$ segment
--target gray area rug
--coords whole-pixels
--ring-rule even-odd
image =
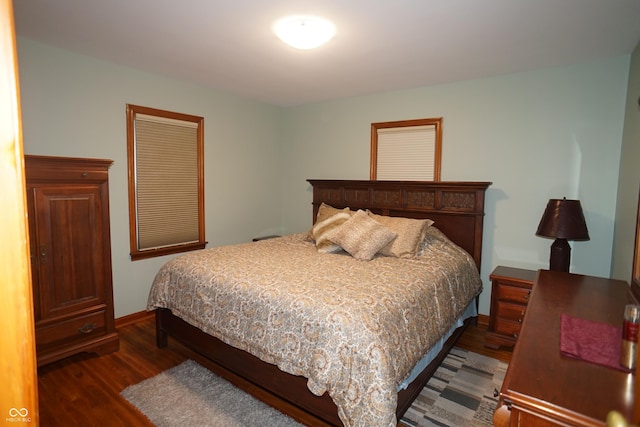
[[[187,360],[179,365],[142,382],[128,387],[122,391],[121,395],[137,408],[154,424],[159,427],[187,426],[218,427],[268,426],[281,427],[300,427],[301,425],[286,415],[247,394],[192,360]]]
[[[186,426],[184,425],[237,427],[246,426],[295,427],[302,426],[292,419],[240,390],[192,360],[188,360],[177,366],[122,391],[123,397],[136,407],[154,424],[159,427]],[[492,426],[492,415],[498,401],[493,396],[494,389],[500,389],[505,374],[507,363],[454,347],[400,422],[407,426]]]

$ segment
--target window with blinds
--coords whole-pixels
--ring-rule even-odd
[[[372,123],[371,134],[371,155],[370,180],[399,180],[440,181],[441,144],[442,136],[442,118]]]
[[[129,182],[130,243],[132,260],[204,248],[206,244],[204,230],[203,129],[203,117],[194,116],[127,104],[127,127]]]

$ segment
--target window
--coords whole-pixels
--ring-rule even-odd
[[[372,123],[371,132],[371,151],[370,180],[409,180],[440,181],[442,130],[442,118],[432,118],[378,123]]]
[[[130,256],[134,260],[204,248],[206,244],[204,229],[204,212],[203,117],[194,116],[127,104],[127,137],[129,190]]]

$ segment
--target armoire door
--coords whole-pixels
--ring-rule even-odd
[[[102,228],[101,188],[95,186],[73,187],[46,187],[35,187],[34,192],[36,223],[36,244],[34,257],[37,257],[39,288],[40,292],[39,301],[40,317],[36,319],[41,322],[105,304],[104,257],[102,243],[104,239]]]

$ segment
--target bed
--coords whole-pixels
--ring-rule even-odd
[[[411,404],[477,311],[477,298],[482,286],[478,273],[481,259],[484,198],[489,182],[436,182],[309,180],[313,190],[313,221],[328,208],[348,212],[349,225],[358,217],[366,222],[373,218],[382,222],[405,218],[415,222],[431,220],[413,257],[381,256],[379,250],[371,259],[363,260],[358,252],[351,255],[341,250],[319,253],[315,239],[306,232],[243,244],[207,249],[176,257],[162,267],[155,279],[149,297],[148,310],[156,310],[157,345],[165,348],[170,336],[186,344],[215,362],[331,425],[364,426],[393,426]],[[435,258],[462,265],[459,271],[444,273],[435,267]],[[387,227],[379,227],[369,234],[382,235],[392,244]],[[439,284],[427,286],[424,282],[428,270],[428,281]]]

